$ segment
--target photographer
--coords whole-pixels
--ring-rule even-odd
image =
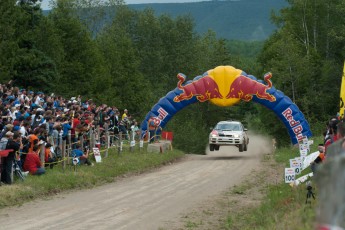
[[[71,157],[74,157],[79,159],[79,164],[82,165],[87,164],[89,166],[93,166],[94,164],[90,162],[89,158],[88,160],[89,154],[89,149],[87,148],[83,151],[80,144],[76,144],[76,149],[72,150]]]

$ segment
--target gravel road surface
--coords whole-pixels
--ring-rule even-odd
[[[269,151],[269,142],[259,136],[251,135],[247,152],[240,153],[236,147],[221,147],[219,151],[209,152],[205,155],[189,155],[183,160],[143,174],[120,179],[113,183],[92,189],[60,194],[48,200],[39,200],[25,204],[19,207],[13,207],[0,210],[0,229],[8,230],[33,229],[94,229],[139,230],[172,229],[171,223],[176,222],[182,213],[187,211],[204,200],[217,195],[230,187],[242,182],[243,178],[253,170],[260,167],[260,157]]]

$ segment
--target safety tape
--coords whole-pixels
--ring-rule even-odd
[[[45,165],[49,165],[54,164],[61,163],[65,161],[70,159],[71,158],[73,159],[74,157],[67,156],[67,157],[62,158],[61,160],[48,163],[44,162]],[[120,146],[116,145],[114,146],[110,146],[109,148],[103,149],[98,152],[102,153],[105,152],[110,149],[117,148]],[[71,145],[66,146],[66,149],[69,149],[69,146],[75,144],[80,143],[80,139],[79,141],[69,144]],[[24,152],[16,151],[15,154],[28,154],[28,152]],[[130,143],[123,143],[123,146],[126,147],[130,146],[131,147]],[[89,154],[90,156],[94,155],[94,152],[92,150]],[[152,138],[161,137],[160,135],[156,135]],[[149,143],[149,141],[143,141],[143,143]],[[123,141],[130,142],[129,140],[125,140]],[[137,141],[135,141],[135,145],[137,145]],[[171,151],[172,149],[172,145],[170,145]]]

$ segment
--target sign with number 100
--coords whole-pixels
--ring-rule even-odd
[[[295,168],[285,168],[285,183],[290,183],[295,181]]]

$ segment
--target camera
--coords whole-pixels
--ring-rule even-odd
[[[306,184],[307,190],[309,190],[307,191],[312,190],[312,185],[311,181],[307,181]]]

